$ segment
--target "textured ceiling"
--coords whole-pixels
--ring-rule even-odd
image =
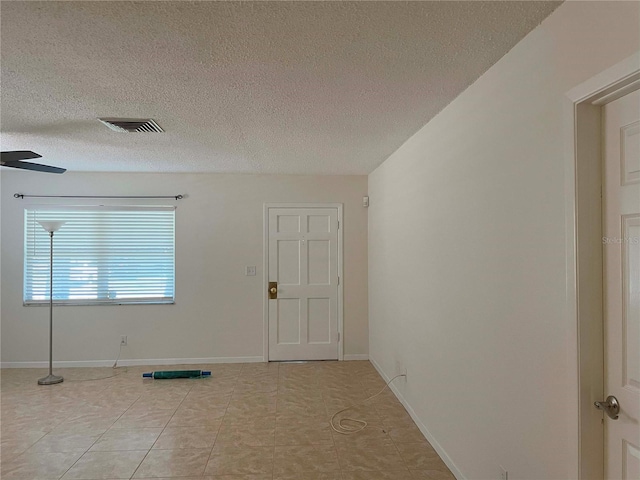
[[[1,114],[2,150],[29,149],[44,155],[41,161],[79,171],[232,172],[308,174],[368,174],[466,88],[556,8],[560,2],[509,1],[361,2],[132,2],[1,1]],[[107,129],[96,117],[151,117],[167,132],[158,134],[120,134]]]

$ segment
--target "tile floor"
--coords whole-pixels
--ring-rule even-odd
[[[454,478],[393,394],[387,390],[377,398],[342,415],[366,420],[370,426],[361,433],[345,436],[331,431],[329,418],[334,412],[363,400],[382,389],[384,382],[369,362],[314,362],[302,364],[259,363],[160,367],[165,370],[195,368],[212,369],[212,377],[207,379],[143,380],[140,375],[150,367],[71,369],[56,369],[55,373],[65,375],[65,383],[52,386],[38,386],[36,382],[46,371],[33,369],[6,369],[1,371],[1,480],[95,480],[135,479],[228,480],[405,480]]]

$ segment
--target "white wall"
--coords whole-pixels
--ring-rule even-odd
[[[22,306],[23,259],[23,209],[29,203],[46,203],[41,200],[16,200],[13,193],[84,195],[160,195],[187,194],[189,198],[176,202],[176,218],[176,304],[172,306],[131,306],[57,307],[54,312],[55,336],[55,359],[61,361],[113,360],[118,352],[120,335],[128,334],[128,347],[122,351],[125,359],[242,358],[255,360],[263,354],[263,204],[267,202],[344,202],[344,328],[345,354],[368,354],[367,293],[367,216],[361,197],[367,193],[367,178],[363,176],[265,176],[198,174],[147,174],[67,173],[59,176],[36,173],[14,172],[3,169],[1,181],[1,274],[2,296],[1,310],[2,362],[45,361],[48,357],[48,308]],[[257,276],[244,276],[247,265],[257,265]],[[56,201],[60,203],[90,204],[85,201]],[[167,204],[167,200],[144,203]],[[114,203],[101,200],[96,203]]]
[[[369,176],[369,273],[370,357],[388,377],[407,367],[408,379],[398,385],[401,395],[460,475],[469,479],[499,479],[499,463],[509,471],[509,479],[569,479],[577,476],[577,420],[567,413],[577,400],[575,361],[576,326],[565,313],[565,187],[566,91],[639,50],[639,2],[567,2]]]

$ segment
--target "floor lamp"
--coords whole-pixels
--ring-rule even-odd
[[[63,377],[61,376],[53,375],[52,367],[53,359],[53,240],[54,232],[58,231],[66,222],[64,221],[37,221],[50,235],[50,287],[49,310],[49,375],[38,380],[38,385],[49,385],[63,382]]]

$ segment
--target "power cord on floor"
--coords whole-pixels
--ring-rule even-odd
[[[103,377],[96,378],[69,380],[67,381],[71,382],[78,382],[93,381],[106,379],[113,378],[127,372],[126,366],[124,371],[120,371],[112,375]],[[122,351],[123,344],[121,343],[117,357],[112,367],[114,370],[118,368],[117,365],[121,355]]]
[[[122,348],[124,344],[121,341],[120,345],[119,352],[115,361],[112,367],[114,369],[118,368],[117,367],[117,364],[120,358],[122,352]]]
[[[375,398],[384,392],[394,380],[400,377],[406,377],[406,374],[399,374],[392,378],[379,392],[360,402],[352,405],[333,414],[330,420],[330,425],[335,432],[345,435],[354,434],[364,430],[368,425],[367,421],[350,418],[343,418],[338,421],[337,426],[334,422],[336,416],[342,413],[358,406],[363,405],[367,402]],[[343,424],[344,421],[349,421],[360,426],[347,425]]]

